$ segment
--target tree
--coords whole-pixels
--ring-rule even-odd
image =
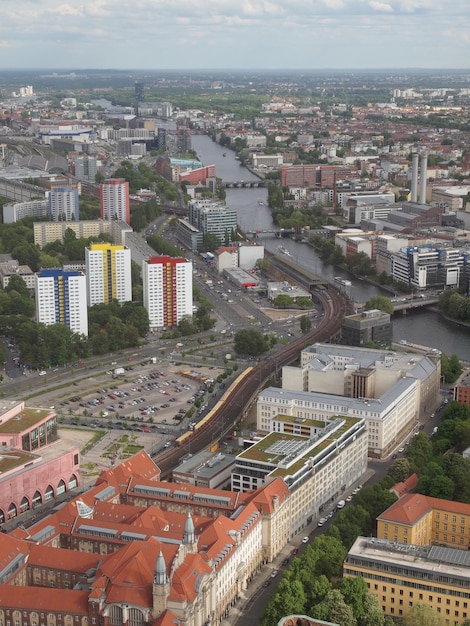
[[[15,290],[21,297],[30,299],[30,293],[28,288],[24,280],[21,276],[17,275],[12,275],[5,289],[6,293],[10,293]]]
[[[307,334],[305,333],[309,332],[312,327],[312,323],[310,319],[307,315],[303,315],[300,319],[300,329],[302,333],[303,334]]]
[[[339,624],[342,626],[356,626],[357,622],[350,607],[346,604],[340,591],[336,589],[329,592],[323,601],[318,604],[313,608],[312,615],[313,617]]]
[[[294,302],[292,298],[287,294],[281,294],[277,296],[276,296],[273,301],[274,306],[281,309],[287,309],[292,308]]]
[[[359,620],[360,626],[384,626],[385,622],[385,617],[382,608],[378,599],[375,595],[368,593],[365,596],[363,604],[364,606],[364,613]]]
[[[234,346],[235,350],[238,354],[250,356],[258,356],[269,349],[269,339],[257,330],[253,329],[244,329],[237,332],[234,339]]]
[[[365,310],[377,309],[381,311],[389,314],[393,314],[393,304],[389,298],[384,296],[372,296],[365,304]]]
[[[441,620],[439,615],[432,609],[429,606],[420,604],[414,604],[409,610],[403,619],[403,626],[441,626]]]
[[[391,478],[396,482],[401,482],[407,479],[411,474],[411,468],[409,460],[406,458],[399,458],[401,459],[396,459],[390,468],[388,473]]]

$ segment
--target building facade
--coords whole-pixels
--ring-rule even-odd
[[[148,312],[150,324],[150,328],[164,328],[177,326],[183,317],[193,315],[192,262],[182,258],[174,258],[166,256],[160,257],[152,257],[143,263],[143,294],[144,306]]]
[[[36,318],[37,322],[49,325],[58,323],[67,325],[73,332],[86,336],[88,335],[87,301],[86,279],[83,273],[75,271],[66,272],[59,269],[43,269],[36,277],[35,295],[36,299]]]
[[[304,416],[296,418],[280,413],[271,423],[272,432],[237,456],[232,474],[232,491],[245,491],[257,488],[273,478],[282,478],[288,487],[290,495],[289,537],[293,537],[335,503],[346,490],[361,479],[367,468],[367,434],[364,420],[360,418],[337,416],[325,421],[310,419]]]
[[[100,215],[102,220],[113,220],[122,221],[129,225],[130,222],[130,211],[129,188],[129,183],[123,179],[109,179],[100,185]]]
[[[200,231],[202,232],[204,236],[209,234],[215,236],[219,241],[220,245],[230,246],[232,242],[232,234],[237,230],[237,215],[236,211],[228,208],[222,204],[206,200],[194,200],[189,203],[189,222]]]
[[[78,190],[70,187],[57,187],[48,192],[48,214],[51,220],[56,222],[61,221],[79,221],[79,201]]]
[[[96,304],[107,303],[116,300],[120,303],[132,301],[131,258],[130,249],[122,245],[104,244],[91,244],[85,251],[87,291],[88,307]]]
[[[470,553],[466,550],[456,549],[439,546],[425,547],[397,543],[381,539],[358,537],[347,555],[343,568],[343,577],[362,577],[367,585],[369,592],[376,596],[385,614],[397,618],[403,618],[413,606],[419,604],[429,606],[442,620],[442,624],[455,626],[461,624],[470,617]]]

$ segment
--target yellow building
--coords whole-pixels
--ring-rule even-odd
[[[404,617],[414,604],[424,604],[428,606],[440,616],[444,625],[457,626],[470,617],[470,552],[466,550],[439,546],[424,547],[397,543],[381,539],[358,537],[347,556],[343,568],[343,576],[348,577],[362,576],[370,592],[377,597],[385,614],[394,617]]]
[[[407,494],[398,500],[377,518],[377,537],[389,541],[420,546],[426,546],[434,542],[464,549],[470,549],[470,505],[426,496],[419,494]]]

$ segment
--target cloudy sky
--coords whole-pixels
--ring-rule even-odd
[[[254,69],[391,68],[468,68],[470,64],[470,0],[78,0],[72,4],[64,0],[0,0],[0,65],[1,69],[72,68],[162,69],[250,68]]]

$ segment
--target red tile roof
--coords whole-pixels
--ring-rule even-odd
[[[28,591],[28,588],[20,586],[0,585],[0,605],[2,609],[9,608],[23,610],[33,610],[47,612],[54,612],[70,613],[88,615],[88,592],[84,591],[50,588],[36,588],[34,592]]]

